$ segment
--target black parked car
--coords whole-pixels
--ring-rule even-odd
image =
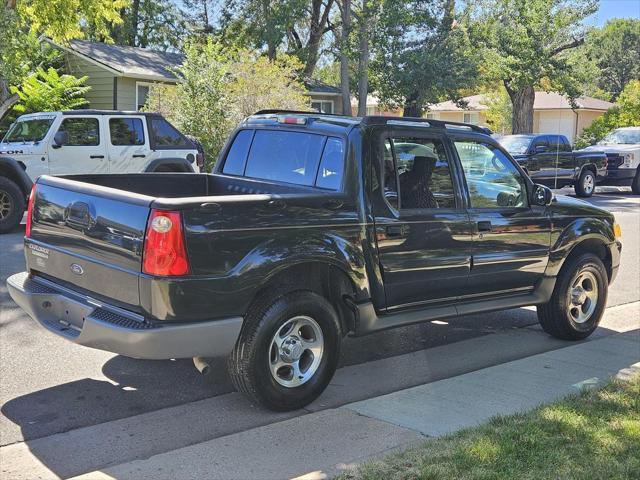
[[[539,135],[535,134],[525,135],[503,135],[499,140],[500,144],[514,157],[527,172],[535,182],[554,188],[561,188],[565,186],[573,185],[577,196],[584,197],[589,197],[594,193],[596,183],[606,175],[607,155],[603,152],[597,152],[585,151],[573,152],[568,139],[562,135],[549,134]]]
[[[617,274],[621,249],[620,232],[612,214],[576,199],[553,195],[547,187],[536,185],[496,142],[473,125],[372,116],[359,119],[319,114],[266,111],[247,118],[232,135],[212,174],[143,174],[40,177],[30,197],[25,239],[27,271],[8,278],[11,297],[45,328],[76,343],[133,357],[156,359],[226,356],[233,385],[255,402],[275,410],[297,409],[317,398],[329,382],[339,361],[341,339],[430,320],[537,304],[539,321],[547,333],[566,340],[584,339],[594,331],[604,311],[608,287]]]

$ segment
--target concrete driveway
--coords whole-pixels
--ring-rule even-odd
[[[23,269],[21,231],[0,237],[0,400],[2,415],[0,419],[0,458],[9,453],[7,445],[24,443],[50,471],[61,477],[69,477],[109,465],[164,452],[307,413],[333,407],[563,347],[567,344],[550,338],[537,330],[535,310],[518,309],[479,316],[470,316],[404,328],[356,339],[347,339],[343,348],[342,366],[325,394],[305,411],[277,414],[257,410],[232,390],[222,363],[215,363],[212,374],[204,380],[196,371],[189,360],[167,361],[141,361],[73,345],[41,329],[15,306],[7,295],[5,277]],[[622,227],[624,245],[621,270],[609,296],[609,306],[621,305],[640,300],[640,197],[615,189],[593,197],[590,202],[613,211]],[[428,360],[429,368],[413,369],[417,359]]]

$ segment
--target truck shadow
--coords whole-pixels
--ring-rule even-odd
[[[342,383],[350,378],[349,368],[340,369],[334,380],[339,394],[329,391],[307,410],[277,414],[255,408],[234,391],[224,369],[224,360],[213,360],[210,374],[205,380],[194,368],[191,360],[161,361],[144,361],[115,356],[104,364],[102,370],[108,381],[87,378],[41,390],[10,400],[0,410],[13,425],[7,425],[9,434],[3,443],[19,442],[24,439],[30,455],[34,456],[49,470],[58,476],[66,478],[99,468],[139,458],[263,425],[382,393],[379,384],[356,381],[351,385]],[[479,330],[477,315],[452,320],[451,324],[429,323],[354,339],[346,339],[341,365],[346,366],[413,351],[428,363],[431,355],[427,349],[423,357],[418,351],[494,332],[500,324],[488,324],[487,319]],[[535,318],[535,312],[519,309],[518,324],[523,326]],[[174,411],[153,413],[161,409],[192,402],[186,412],[182,409],[172,418]],[[549,344],[548,349],[574,345],[544,338],[540,342]],[[496,362],[496,356],[486,351],[486,367]],[[429,369],[428,365],[415,364],[416,369]],[[124,418],[122,424],[105,423]],[[528,329],[528,335],[545,335]],[[11,479],[11,464],[5,472]],[[476,322],[475,331],[466,325]],[[444,373],[433,371],[436,378]],[[134,418],[143,412],[149,415]],[[515,314],[511,310],[511,322]]]

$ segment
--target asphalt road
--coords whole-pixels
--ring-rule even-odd
[[[0,446],[25,441],[158,410],[228,393],[232,390],[222,362],[213,364],[213,372],[206,380],[196,372],[190,360],[164,361],[141,361],[77,346],[44,331],[16,307],[8,296],[5,284],[6,277],[24,268],[22,249],[22,229],[0,237],[0,398]],[[353,365],[422,350],[429,351],[435,347],[490,334],[525,327],[536,323],[535,312],[529,309],[516,309],[498,313],[462,317],[443,322],[413,326],[356,339],[348,339],[344,342],[342,365]],[[622,227],[624,244],[621,269],[609,295],[609,306],[640,300],[640,197],[615,189],[607,189],[607,193],[595,196],[589,201],[615,213]]]

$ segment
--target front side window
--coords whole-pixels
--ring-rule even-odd
[[[115,146],[145,145],[142,119],[136,118],[112,118],[109,120],[110,136],[111,144]]]
[[[58,130],[60,132],[66,132],[68,136],[68,140],[65,146],[96,146],[100,144],[99,125],[98,119],[94,118],[75,118],[67,118],[63,120]]]
[[[525,180],[518,170],[502,151],[493,145],[472,141],[456,141],[455,146],[463,168],[469,193],[472,208],[524,207],[528,206]]]
[[[395,166],[394,176],[396,176],[399,187],[399,209],[409,209],[455,208],[455,197],[450,168],[443,143],[439,140],[407,137],[396,137],[390,139]],[[388,178],[387,168],[384,175]],[[392,181],[390,188],[394,186]]]

